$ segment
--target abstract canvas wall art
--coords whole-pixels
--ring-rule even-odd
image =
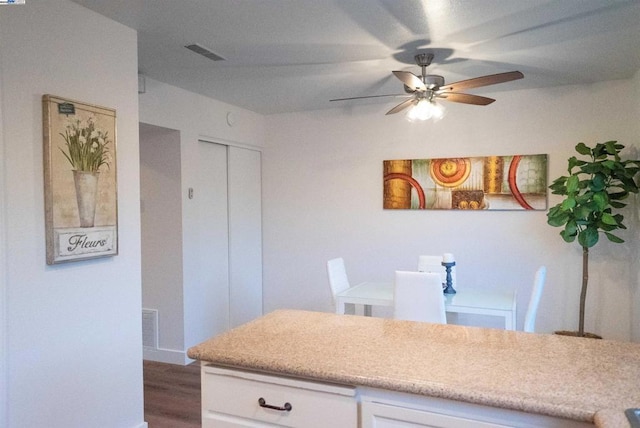
[[[547,155],[543,154],[530,155],[489,156],[483,157],[400,160],[383,160],[383,178],[384,184],[383,205],[384,209],[442,209],[465,210],[547,210]]]

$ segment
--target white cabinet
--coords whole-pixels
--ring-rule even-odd
[[[358,406],[356,398],[356,388],[352,387],[308,381],[245,371],[222,368],[203,364],[202,371],[202,428],[261,427],[298,427],[302,428],[327,427],[358,427]]]
[[[390,405],[372,402],[368,403],[363,403],[363,427],[388,428],[413,427],[441,427],[460,428],[464,427],[487,428],[505,428],[507,425],[498,424],[480,421],[446,414],[403,407],[395,405]]]
[[[362,428],[424,428],[428,427],[449,428],[503,428],[507,427],[530,428],[546,427],[551,428],[568,428],[589,427],[593,428],[592,424],[571,420],[498,408],[431,397],[414,395],[368,388],[360,388],[361,398]]]
[[[403,393],[373,388],[337,385],[209,365],[203,362],[202,369],[202,428],[247,428],[284,427],[309,428],[425,428],[429,427],[448,428],[582,428],[595,426],[589,423],[433,397]]]

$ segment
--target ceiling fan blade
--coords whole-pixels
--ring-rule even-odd
[[[403,110],[408,107],[415,102],[415,101],[416,100],[413,98],[406,100],[399,104],[394,107],[385,114],[387,115],[394,114],[399,112]]]
[[[412,73],[407,71],[393,71],[392,73],[400,80],[404,83],[404,85],[411,89],[415,91],[425,91],[426,87],[424,83],[421,79]]]
[[[356,97],[342,98],[329,100],[330,102],[335,101],[343,101],[361,99],[373,98],[390,97],[409,97],[413,95],[401,94],[385,94],[383,95],[362,96]]]
[[[481,96],[468,94],[446,92],[437,94],[436,97],[449,101],[468,104],[479,105],[484,106],[492,103],[496,100],[491,98]]]
[[[456,92],[456,91],[502,83],[523,78],[524,76],[521,72],[517,71],[509,72],[490,75],[474,78],[457,82],[440,87],[438,92]]]

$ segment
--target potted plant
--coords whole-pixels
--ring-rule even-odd
[[[582,285],[580,297],[578,332],[557,332],[561,334],[570,334],[582,337],[595,335],[585,334],[584,329],[585,308],[588,280],[588,263],[589,249],[599,241],[601,232],[612,242],[621,243],[625,241],[611,232],[625,228],[623,215],[615,211],[628,205],[624,200],[632,193],[638,193],[639,189],[635,179],[640,169],[640,160],[621,160],[620,153],[624,146],[615,140],[597,144],[592,148],[582,143],[576,144],[575,149],[581,156],[586,156],[589,160],[582,160],[573,155],[568,161],[568,176],[560,176],[549,186],[553,194],[564,196],[564,200],[549,210],[547,214],[549,226],[564,227],[560,234],[564,241],[571,243],[577,239],[582,248]]]
[[[101,166],[106,165],[109,169],[109,151],[107,146],[110,142],[107,133],[96,126],[96,120],[95,116],[89,116],[86,121],[76,118],[69,120],[65,127],[64,132],[59,134],[64,138],[66,151],[61,146],[60,149],[72,167],[78,207],[80,227],[94,227],[94,222],[99,174]]]

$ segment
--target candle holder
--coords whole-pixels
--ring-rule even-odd
[[[456,290],[453,288],[452,283],[452,278],[451,271],[452,267],[456,265],[455,261],[449,262],[443,262],[445,261],[441,262],[442,266],[444,266],[446,270],[446,287],[443,292],[446,294],[456,294]]]

